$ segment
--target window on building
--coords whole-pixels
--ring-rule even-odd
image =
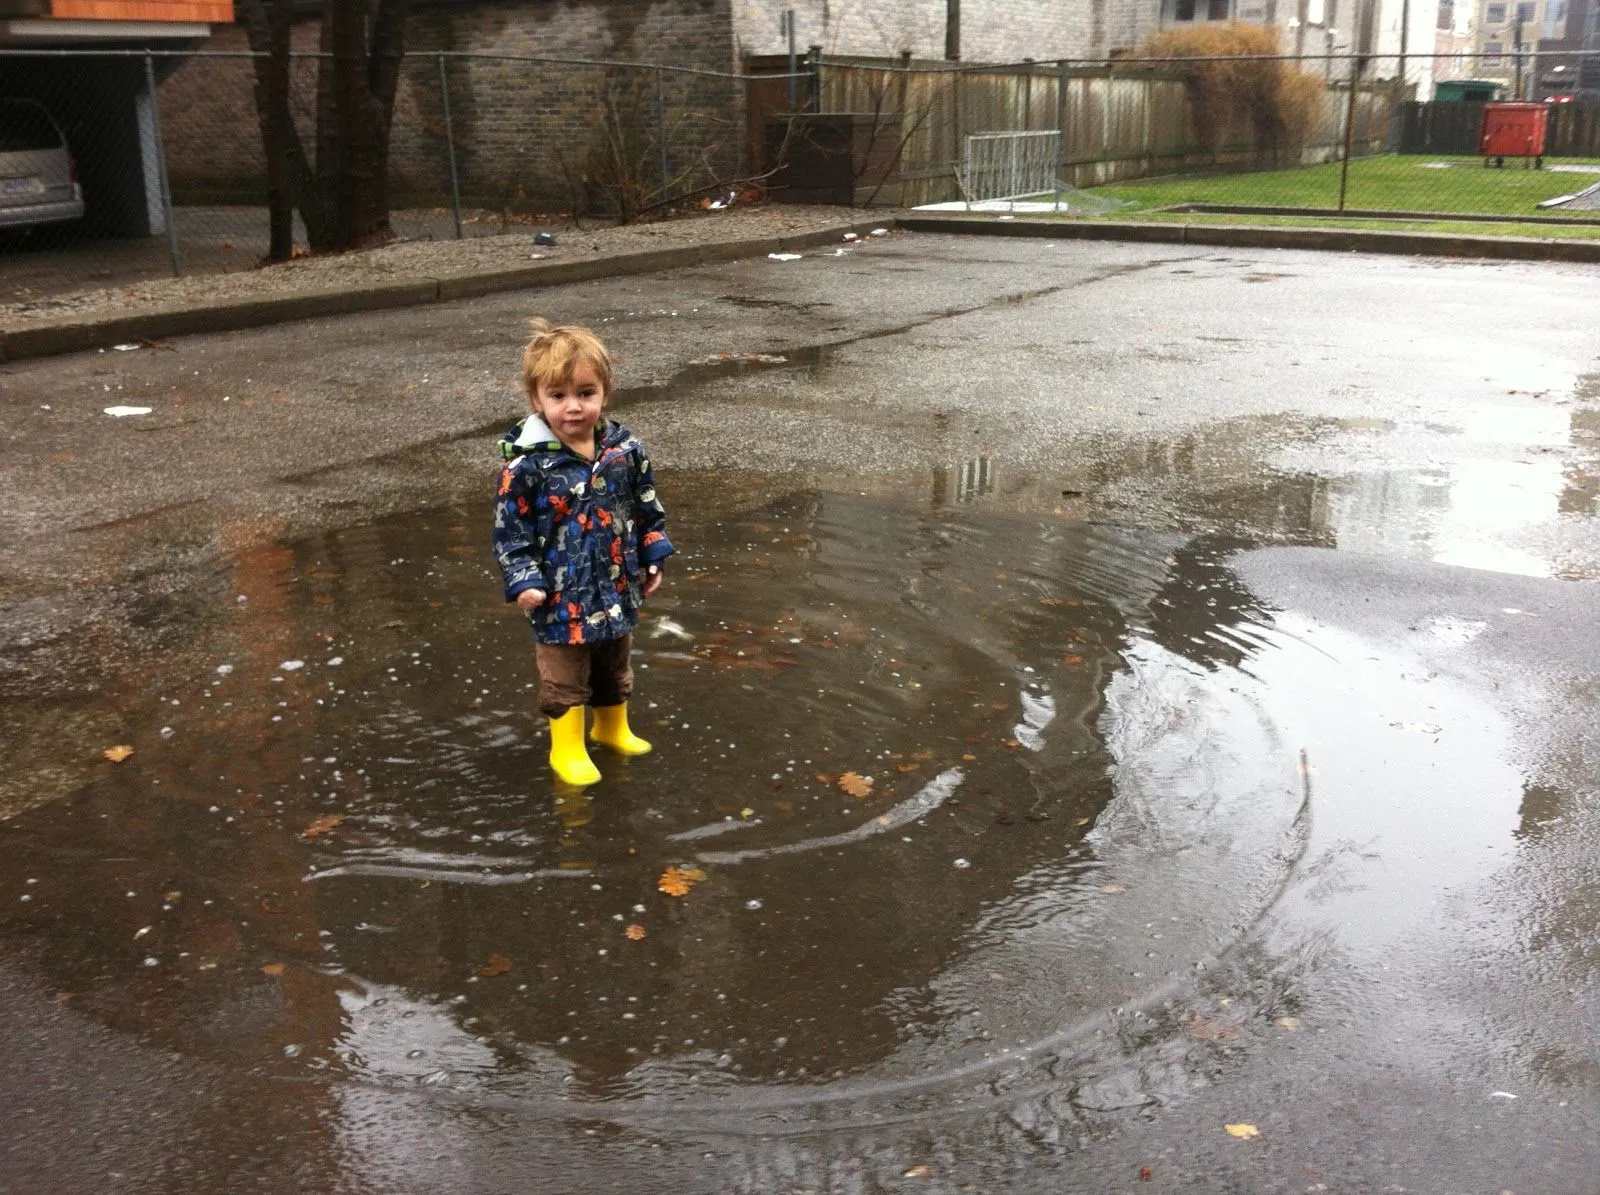
[[[1306,0],[1306,23],[1315,26],[1326,24],[1326,6],[1323,0]]]
[[[1516,19],[1520,22],[1530,25],[1535,21],[1537,13],[1537,4],[1528,0],[1523,0],[1516,5]]]
[[[1180,23],[1199,21],[1228,21],[1232,15],[1232,0],[1173,0],[1171,9],[1173,21]]]
[[[1492,26],[1505,24],[1507,8],[1506,3],[1492,3],[1486,6],[1485,15],[1485,23]]]
[[[1563,39],[1566,33],[1567,0],[1551,0],[1546,7],[1542,36],[1547,39]]]
[[[1487,66],[1496,65],[1500,63],[1503,50],[1503,43],[1490,41],[1484,44],[1484,53],[1483,64]]]
[[[1443,30],[1450,30],[1453,25],[1453,13],[1454,9],[1453,0],[1440,0],[1436,16],[1436,29]]]

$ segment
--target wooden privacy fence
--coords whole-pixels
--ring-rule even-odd
[[[1208,169],[1266,169],[1332,160],[1342,154],[1349,84],[1331,80],[1304,144],[1286,156],[1258,143],[1249,126],[1226,129],[1217,152],[1199,143],[1188,84],[1173,68],[1129,61],[1103,65],[1041,64],[968,68],[942,62],[824,57],[816,64],[820,112],[899,116],[897,197],[906,206],[962,199],[961,166],[966,157],[965,139],[971,134],[1062,130],[1061,177],[1070,186],[1087,187],[1153,175]],[[1389,143],[1390,87],[1379,83],[1358,86],[1352,147],[1358,156],[1380,151]]]
[[[1454,155],[1476,155],[1484,105],[1478,102],[1428,102],[1402,104],[1402,123],[1399,149],[1401,153]],[[1600,157],[1600,103],[1561,103],[1549,105],[1546,148],[1548,156]]]

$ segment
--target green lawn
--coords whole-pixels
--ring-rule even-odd
[[[1534,224],[1496,221],[1398,220],[1343,218],[1336,223],[1331,218],[1308,216],[1266,216],[1207,213],[1123,212],[1110,214],[1109,219],[1128,218],[1148,222],[1162,222],[1329,228],[1333,226],[1355,230],[1382,230],[1494,237],[1509,236],[1554,239],[1600,239],[1600,225]]]
[[[1346,208],[1498,215],[1568,214],[1558,210],[1541,213],[1536,202],[1600,183],[1600,174],[1566,173],[1527,169],[1509,159],[1504,169],[1485,169],[1479,159],[1412,155],[1388,155],[1351,161]],[[1337,207],[1340,167],[1338,163],[1296,169],[1238,174],[1166,177],[1105,186],[1086,192],[1129,203],[1117,214],[1124,217],[1157,208],[1188,202],[1324,208]],[[1596,159],[1558,159],[1554,161],[1600,166]],[[1596,212],[1573,212],[1572,216],[1596,217]],[[1450,162],[1448,169],[1429,165]]]

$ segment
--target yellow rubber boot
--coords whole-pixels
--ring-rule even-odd
[[[627,702],[616,705],[594,708],[595,718],[591,734],[592,739],[626,756],[639,756],[652,751],[652,745],[634,734],[628,724]]]
[[[589,756],[584,741],[584,708],[576,705],[559,717],[549,719],[551,746],[549,758],[550,766],[560,780],[575,787],[591,786],[602,778]]]

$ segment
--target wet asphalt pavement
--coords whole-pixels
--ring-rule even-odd
[[[0,752],[0,1106],[9,1127],[0,1190],[1501,1192],[1593,1195],[1600,1156],[1600,736],[1594,722],[1600,565],[1600,344],[1594,268],[897,235],[856,248],[0,367],[4,742]],[[658,748],[577,794],[549,781],[525,630],[502,606],[486,543],[495,436],[515,415],[520,320],[533,313],[595,325],[619,357],[618,415],[649,443],[680,553],[638,636],[636,725]],[[689,870],[687,895],[657,887],[667,867]]]

